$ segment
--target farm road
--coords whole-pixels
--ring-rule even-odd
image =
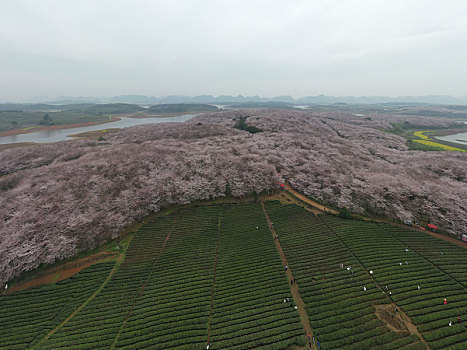
[[[208,324],[208,328],[207,345],[211,344],[210,343],[210,339],[212,327],[211,323],[212,319],[213,308],[214,296],[214,289],[215,285],[216,273],[218,262],[218,252],[220,235],[221,219],[221,212],[219,213],[218,226],[217,235],[216,250],[213,279],[212,286],[211,297],[210,306],[210,310]]]
[[[305,308],[305,304],[301,298],[297,284],[290,284],[290,289],[298,311],[305,332],[305,336],[309,335],[313,337],[313,331],[311,327],[309,319]],[[288,264],[287,259],[281,247],[279,239],[274,239],[275,244],[283,265],[288,267],[286,271],[289,283],[293,278],[293,274]],[[274,229],[270,219],[267,213],[263,202],[261,202],[261,205],[270,230],[273,237],[275,237],[276,233]]]
[[[406,225],[396,223],[384,220],[379,220],[370,218],[367,220],[373,220],[378,222],[382,222],[401,227],[408,229],[410,228],[414,230],[428,234],[432,236],[457,245],[467,249],[467,243],[453,237],[450,237],[427,230],[418,229],[414,227],[409,227]],[[329,212],[334,214],[338,214],[338,212],[332,209],[322,205],[316,202],[301,194],[297,191],[292,188],[289,183],[286,183],[284,188],[287,193],[312,207],[317,209],[322,212]],[[316,214],[316,212],[312,210],[308,210],[311,211]],[[270,199],[275,199],[274,197]]]
[[[338,214],[338,212],[332,209],[322,205],[310,199],[304,195],[301,194],[297,191],[292,188],[289,183],[286,183],[284,187],[285,191],[286,191],[291,194],[295,197],[299,199],[301,201],[313,207],[318,209],[323,212],[329,212],[334,214]]]

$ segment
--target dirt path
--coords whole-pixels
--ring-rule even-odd
[[[318,203],[301,194],[297,191],[291,187],[289,183],[286,183],[284,187],[286,191],[303,202],[315,208],[316,208],[322,212],[329,212],[334,214],[338,214],[338,212],[332,209]]]
[[[78,273],[82,270],[97,263],[105,261],[117,260],[119,255],[118,253],[104,251],[73,261],[66,263],[66,264],[50,268],[42,275],[33,279],[16,285],[10,288],[6,294],[27,289],[45,284],[55,283],[68,278]]]
[[[444,235],[432,232],[433,231],[419,229],[414,227],[410,227],[406,225],[400,224],[378,219],[369,218],[366,220],[370,220],[387,223],[396,226],[402,227],[406,229],[411,229],[428,234],[434,237],[441,239],[445,241],[450,242],[467,249],[467,243],[453,237],[449,237]],[[334,214],[338,214],[338,212],[332,209],[322,205],[316,202],[311,200],[297,191],[292,188],[289,183],[285,183],[285,191],[292,196],[297,198],[301,201],[306,203],[315,208],[319,210],[320,212],[309,210],[315,213],[325,212],[329,212]],[[270,197],[270,200],[280,199],[276,195]],[[294,203],[299,204],[295,201]]]
[[[435,233],[430,231],[424,230],[418,230],[420,231],[428,234],[432,236],[443,240],[449,242],[453,243],[465,249],[467,249],[467,243],[460,240],[452,237],[448,237],[444,235]]]
[[[48,332],[46,336],[37,343],[32,346],[31,349],[35,349],[46,341],[55,333],[59,330],[66,324],[79,312],[91,301],[99,294],[108,283],[111,279],[124,259],[124,254],[120,254],[113,268],[107,277],[98,289],[82,304],[70,314],[67,318],[54,328]]]
[[[453,237],[446,236],[441,234],[437,233],[427,230],[418,229],[418,228],[396,223],[388,222],[382,220],[378,220],[376,221],[387,223],[389,224],[407,229],[411,229],[420,232],[428,234],[436,238],[452,243],[464,248],[465,249],[467,249],[467,243]]]
[[[121,333],[127,324],[128,320],[131,316],[134,309],[139,298],[142,294],[151,276],[154,269],[153,269],[162,253],[163,253],[165,247],[172,233],[176,223],[178,217],[176,217],[172,226],[162,245],[160,250],[154,259],[152,266],[153,267],[148,274],[140,289],[138,293],[134,298],[132,306],[128,312],[111,346],[110,349],[114,349],[117,343],[119,337]]]
[[[269,195],[261,197],[262,202],[263,201],[272,201],[276,200],[285,205],[290,204],[295,204],[302,207],[308,211],[313,213],[316,214],[320,214],[323,212],[322,211],[303,202],[290,193],[284,190],[279,193],[273,195]]]
[[[311,327],[309,319],[305,308],[305,304],[302,299],[299,292],[298,285],[295,283],[290,283],[293,278],[293,273],[291,269],[288,264],[287,259],[281,247],[279,239],[274,239],[274,242],[284,267],[287,266],[286,274],[289,282],[290,286],[291,293],[297,307],[299,314],[304,330],[306,338],[313,337],[313,331]],[[277,235],[274,229],[270,219],[266,211],[265,207],[264,202],[261,202],[261,205],[270,230],[273,237]],[[313,344],[313,348],[316,349],[316,348]]]
[[[208,328],[207,345],[211,344],[210,343],[211,329],[212,331],[211,324],[213,310],[214,292],[216,273],[218,262],[218,251],[220,236],[220,231],[221,217],[219,214],[218,227],[218,235],[216,245],[216,251],[214,269],[213,279],[212,283],[212,287],[210,305],[210,310],[208,322]]]

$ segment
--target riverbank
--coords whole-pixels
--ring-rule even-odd
[[[116,122],[122,119],[119,117],[112,117],[106,120],[95,122],[78,123],[72,124],[54,125],[44,126],[32,127],[16,129],[0,132],[0,137],[13,136],[23,134],[33,133],[47,131],[52,131],[64,129],[68,129],[80,127],[94,126],[96,125],[105,124],[111,122]]]
[[[457,128],[453,129],[434,130],[424,131],[417,131],[412,134],[419,139],[411,140],[431,147],[439,148],[440,150],[453,151],[458,151],[467,152],[467,144],[463,144],[462,142],[444,140],[437,137],[442,137],[459,134],[467,132],[467,128]]]
[[[449,129],[443,130],[430,131],[430,136],[434,137],[441,136],[448,136],[467,132],[467,127],[463,128]]]
[[[185,113],[177,113],[155,114],[154,115],[143,112],[137,112],[135,113],[127,113],[119,114],[116,116],[110,116],[109,119],[104,120],[100,121],[79,123],[68,124],[54,125],[48,125],[14,129],[0,132],[0,137],[10,136],[47,131],[51,131],[64,129],[68,129],[82,127],[92,126],[110,123],[119,121],[123,118],[145,119],[146,118],[160,118],[175,117],[187,114]]]
[[[102,122],[95,122],[54,126],[49,126],[42,128],[29,128],[26,130],[9,131],[8,135],[0,136],[0,144],[6,145],[11,144],[39,143],[37,144],[56,142],[69,140],[73,138],[91,138],[95,137],[99,138],[110,130],[114,132],[118,129],[147,124],[170,123],[184,122],[198,115],[198,114],[181,114],[162,115],[132,114],[121,114],[117,117],[110,118]],[[103,132],[98,130],[108,130]]]

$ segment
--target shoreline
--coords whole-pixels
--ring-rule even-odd
[[[187,113],[169,113],[165,114],[149,115],[147,113],[141,114],[137,114],[133,113],[131,114],[118,114],[118,116],[113,116],[106,120],[91,122],[69,124],[57,125],[41,126],[17,129],[9,130],[0,132],[0,137],[12,136],[31,133],[56,130],[77,128],[80,127],[85,127],[103,124],[120,121],[122,117],[125,118],[143,119],[148,118],[161,118],[174,117],[185,114]]]
[[[93,122],[79,123],[71,124],[55,125],[35,127],[28,129],[17,129],[6,131],[0,132],[0,137],[12,136],[31,133],[47,131],[76,128],[81,127],[93,126],[95,125],[104,124],[121,120],[121,117],[113,117],[106,120]]]
[[[459,134],[467,132],[467,128],[461,128],[457,129],[454,129],[440,130],[424,134],[432,141],[443,145],[444,145],[457,148],[461,150],[467,151],[467,142],[463,140],[449,141],[443,140],[438,138],[438,136],[447,136]]]
[[[465,128],[452,129],[440,130],[434,131],[430,131],[430,134],[426,136],[438,137],[436,136],[446,136],[458,134],[467,132],[467,127],[463,127]]]

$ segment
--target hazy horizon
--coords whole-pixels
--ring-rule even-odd
[[[296,97],[322,95],[341,96],[408,96],[441,95],[465,96],[467,91],[467,49],[460,44],[467,41],[467,3],[459,0],[437,1],[408,1],[398,0],[390,2],[365,0],[337,1],[215,1],[99,1],[19,1],[3,4],[0,13],[0,101],[21,102],[40,97],[141,95],[152,96],[184,95],[191,96],[207,94],[214,95],[272,96],[289,95]]]

